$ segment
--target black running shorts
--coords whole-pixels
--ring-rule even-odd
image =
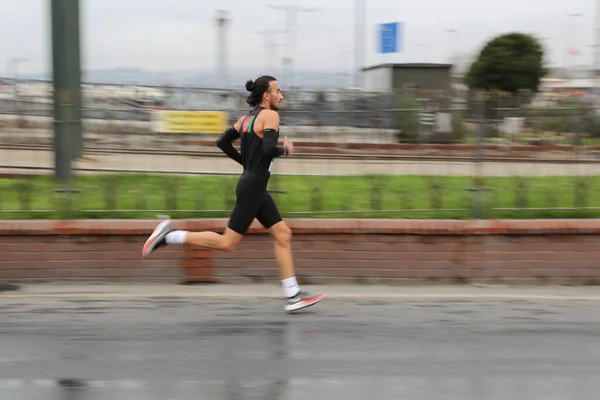
[[[244,172],[238,182],[236,189],[236,203],[232,212],[228,226],[232,230],[242,235],[246,233],[255,217],[267,230],[282,220],[279,212],[271,196],[266,189],[268,184],[269,176],[263,176],[250,172]]]

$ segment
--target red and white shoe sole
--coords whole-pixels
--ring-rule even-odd
[[[143,257],[146,257],[148,254],[149,247],[152,242],[156,236],[152,236],[145,242],[142,253]]]
[[[292,305],[287,305],[284,307],[286,312],[290,312],[295,311],[309,307],[314,305],[324,298],[326,296],[323,294],[309,300],[305,300]]]
[[[162,222],[156,227],[154,231],[151,235],[147,240],[144,245],[142,253],[143,257],[145,257],[148,255],[148,251],[151,244],[166,225],[167,225],[171,222],[168,220]]]

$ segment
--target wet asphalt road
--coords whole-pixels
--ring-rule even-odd
[[[113,300],[3,299],[0,295],[0,400],[86,400],[295,399],[480,399],[484,400],[515,399],[531,400],[572,399],[598,399],[600,387],[600,300],[455,300],[401,299],[379,300],[326,299],[316,307],[294,315],[283,314],[280,301],[267,299],[195,299]]]

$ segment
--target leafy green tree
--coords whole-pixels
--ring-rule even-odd
[[[420,113],[420,104],[415,95],[409,91],[398,93],[397,102],[397,107],[399,110],[395,115],[395,127],[397,130],[397,140],[401,143],[418,143],[419,139]]]
[[[477,59],[471,66],[465,78],[465,82],[469,88],[490,91],[499,91],[515,94],[520,91],[526,91],[537,92],[542,77],[546,75],[546,70],[544,66],[544,54],[543,47],[537,39],[532,35],[520,33],[509,33],[498,36],[487,43],[481,51]]]

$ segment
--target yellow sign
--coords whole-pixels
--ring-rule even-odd
[[[180,111],[160,110],[154,119],[155,125],[155,130],[164,133],[222,133],[226,128],[228,124],[228,116],[226,112],[214,111]]]

